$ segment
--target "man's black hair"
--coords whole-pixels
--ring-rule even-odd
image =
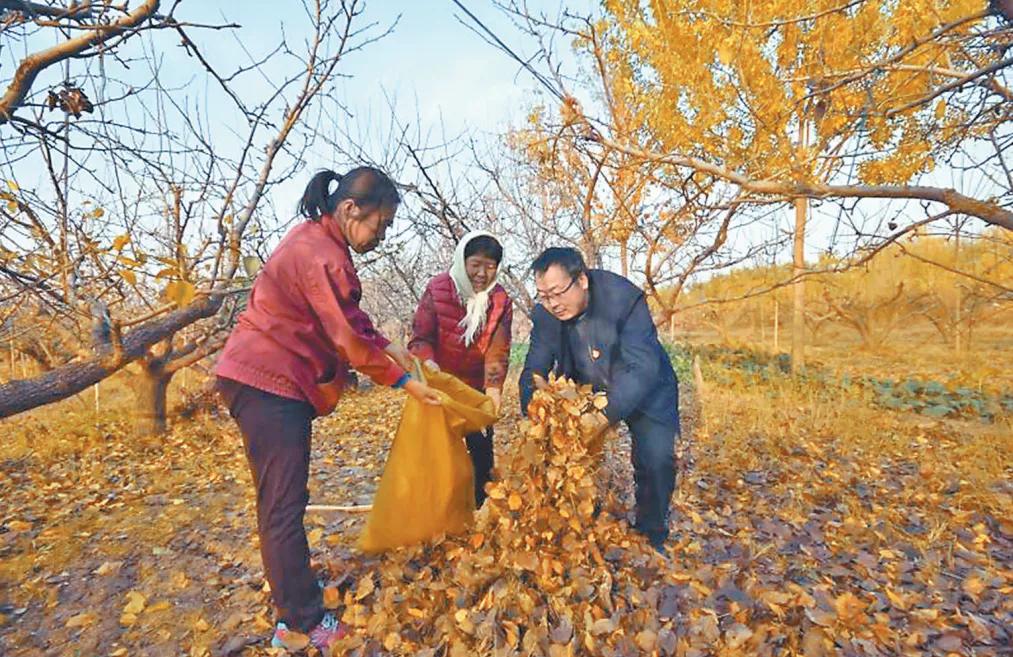
[[[579,251],[570,247],[550,247],[542,252],[535,260],[531,266],[531,270],[537,275],[542,275],[553,265],[559,266],[568,273],[571,278],[575,279],[586,272],[587,268],[584,259]]]
[[[497,263],[497,265],[501,263],[503,255],[503,250],[502,246],[497,240],[490,236],[484,235],[480,235],[469,240],[465,247],[464,254],[465,259],[474,255],[482,255],[491,259]]]

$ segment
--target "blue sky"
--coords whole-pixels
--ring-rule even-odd
[[[357,21],[359,27],[376,24],[372,31],[377,34],[397,22],[391,34],[348,56],[339,69],[347,77],[338,82],[336,95],[352,114],[349,122],[355,135],[385,130],[390,120],[389,99],[395,99],[397,120],[420,128],[423,141],[440,142],[441,130],[449,139],[465,134],[490,136],[504,132],[509,125],[524,118],[532,106],[547,95],[527,71],[501,51],[489,45],[457,18],[466,18],[451,0],[372,0]],[[290,35],[304,32],[307,24],[297,0],[285,3],[255,2],[245,5],[258,9],[248,13],[229,2],[181,3],[178,15],[193,20],[239,22],[243,28],[235,32],[255,52],[277,42],[283,29]],[[282,218],[287,218],[312,170],[331,166],[340,169],[348,163],[333,162],[334,154],[327,147],[309,150],[306,176],[296,176],[275,188],[270,196]],[[522,50],[527,45],[506,16],[487,0],[472,0],[462,3],[511,46]],[[236,36],[226,32],[191,31],[211,61],[237,61]],[[530,1],[529,8],[555,16],[562,6],[558,0]],[[594,2],[569,2],[568,9],[592,11]]]
[[[451,0],[375,0],[369,3],[357,23],[361,26],[375,22],[379,28],[397,23],[393,33],[348,58],[341,70],[352,78],[339,85],[351,109],[360,113],[378,110],[386,106],[385,95],[396,96],[402,108],[414,118],[416,100],[423,124],[434,125],[442,120],[451,134],[467,129],[496,131],[512,117],[521,116],[539,91],[535,81],[506,55],[485,43],[457,19],[460,12]],[[300,16],[282,11],[281,6],[300,7],[299,1],[246,3],[246,7],[257,7],[258,11],[238,19],[243,37],[269,43],[277,39],[281,26],[287,23],[305,25]],[[472,0],[463,4],[512,45],[518,41],[507,18],[488,2]],[[223,16],[236,21],[236,4],[221,2],[206,2],[198,11],[209,19]],[[560,6],[558,2],[530,2],[531,7],[555,13]],[[195,8],[182,3],[179,15],[193,16]],[[204,39],[201,46],[215,50],[214,39]],[[220,41],[221,48],[232,48],[231,39],[225,38]]]

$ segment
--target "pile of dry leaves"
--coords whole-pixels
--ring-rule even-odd
[[[677,613],[676,600],[660,585],[664,560],[608,512],[597,512],[608,505],[599,498],[594,473],[600,458],[600,446],[593,445],[593,411],[605,405],[604,397],[564,380],[552,380],[548,390],[536,393],[526,420],[498,468],[503,477],[490,486],[489,499],[478,514],[471,535],[448,537],[427,546],[388,554],[336,596],[327,595],[329,605],[343,610],[343,620],[359,630],[336,649],[334,655],[353,649],[411,655],[503,655],[522,654],[569,655],[582,654],[605,655],[644,654],[658,649],[671,655],[677,644],[671,625]]]

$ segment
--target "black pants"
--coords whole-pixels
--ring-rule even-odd
[[[473,466],[475,478],[475,503],[476,509],[480,508],[487,496],[484,487],[491,479],[491,475],[494,464],[493,435],[493,429],[490,427],[483,432],[474,432],[466,436],[466,443]]]
[[[310,564],[310,555],[303,520],[309,498],[308,483],[312,418],[316,414],[309,403],[277,396],[230,380],[219,379],[217,385],[241,431],[247,458],[256,490],[256,506],[260,549],[265,573],[280,620],[293,629],[306,632],[318,624],[323,616],[322,594]]]
[[[638,414],[628,418],[626,422],[632,434],[632,461],[634,472],[636,507],[636,529],[647,537],[655,545],[661,545],[668,537],[668,522],[671,497],[674,491],[676,474],[675,453],[675,441],[679,433],[678,422],[656,420],[643,414]]]

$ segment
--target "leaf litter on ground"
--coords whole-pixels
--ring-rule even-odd
[[[356,630],[335,654],[364,655],[827,655],[999,655],[1011,644],[1011,523],[1002,482],[986,485],[957,468],[965,456],[959,437],[938,429],[890,425],[891,439],[870,445],[831,432],[817,412],[791,406],[760,414],[763,392],[713,389],[710,404],[723,410],[685,429],[668,559],[662,559],[626,526],[632,497],[628,434],[605,444],[603,460],[584,444],[580,418],[596,405],[590,392],[556,380],[554,395],[540,395],[529,424],[509,416],[497,430],[498,480],[470,532],[370,559],[351,550],[364,519],[356,514],[309,514],[306,529],[316,532],[315,562],[332,584],[324,599]],[[239,439],[230,421],[205,418],[178,426],[158,448],[132,442],[126,430],[109,430],[105,444],[52,459],[39,452],[0,467],[5,495],[0,520],[0,647],[10,656],[59,654],[67,646],[97,654],[270,655],[265,639],[274,626],[257,551],[251,489]],[[379,389],[345,398],[337,413],[316,422],[311,489],[313,501],[354,504],[370,502],[396,425],[398,405],[390,391]],[[133,591],[145,600],[133,623],[121,624]],[[998,440],[994,459],[1008,463],[1009,443]],[[882,429],[858,422],[868,434]]]

